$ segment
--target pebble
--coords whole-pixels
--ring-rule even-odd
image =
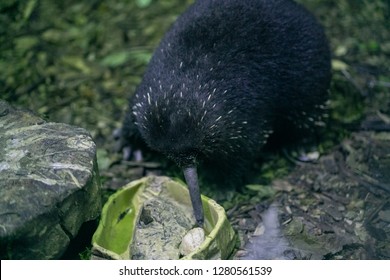
[[[205,233],[203,229],[198,227],[192,229],[184,236],[180,245],[180,254],[184,256],[185,256],[196,250],[204,241],[205,239]]]

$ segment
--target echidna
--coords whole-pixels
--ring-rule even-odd
[[[161,152],[176,162],[183,170],[190,192],[195,216],[198,223],[203,224],[203,213],[198,184],[196,165],[200,161],[210,162],[227,169],[226,175],[230,167],[242,171],[259,153],[263,145],[274,131],[282,131],[292,124],[299,126],[314,124],[322,113],[320,107],[325,103],[330,82],[330,53],[328,43],[322,27],[304,7],[290,0],[198,0],[178,18],[156,49],[141,83],[130,102],[130,112],[126,118],[123,129],[127,131],[127,135],[139,135],[151,149]]]

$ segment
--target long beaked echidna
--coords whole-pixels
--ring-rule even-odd
[[[304,7],[290,0],[198,0],[176,20],[155,51],[140,85],[130,102],[130,111],[127,115],[123,127],[124,137],[139,137],[152,149],[160,152],[172,159],[182,168],[189,188],[195,217],[199,224],[203,223],[203,212],[198,183],[196,166],[199,161],[213,162],[227,168],[232,167],[245,170],[245,166],[254,159],[272,132],[285,129],[292,124],[299,126],[314,123],[322,113],[320,109],[327,99],[327,92],[330,82],[330,51],[323,29],[314,18]]]

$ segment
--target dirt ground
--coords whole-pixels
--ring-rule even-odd
[[[261,164],[256,162],[253,169],[257,175],[253,182],[238,192],[229,191],[223,197],[208,186],[202,186],[203,193],[216,199],[225,209],[240,238],[234,258],[243,258],[249,255],[268,258],[307,259],[390,259],[390,168],[389,164],[390,86],[390,31],[388,27],[390,4],[385,0],[366,1],[342,0],[299,0],[314,13],[326,29],[333,55],[333,77],[331,86],[328,124],[315,148],[321,157],[313,162],[292,162],[290,157],[278,152],[267,154]],[[11,0],[0,3],[0,97],[13,105],[29,109],[51,121],[68,123],[85,128],[90,132],[98,146],[98,160],[105,198],[115,190],[132,180],[151,173],[178,177],[182,176],[172,163],[157,155],[146,153],[143,164],[121,161],[121,155],[115,152],[112,132],[121,125],[128,99],[134,92],[156,45],[172,22],[193,1],[97,1],[22,1]],[[91,233],[96,225],[92,223],[85,226],[65,258],[87,258]],[[275,255],[265,256],[253,251],[264,241],[281,247]],[[278,215],[271,215],[273,230],[267,230],[267,209],[274,205]]]

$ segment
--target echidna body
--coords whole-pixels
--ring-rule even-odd
[[[130,103],[132,109],[125,126],[135,125],[138,132],[149,147],[166,155],[177,163],[183,169],[190,191],[196,219],[200,223],[204,222],[197,179],[196,166],[198,161],[214,162],[220,165],[241,169],[257,155],[271,133],[293,123],[298,126],[313,123],[321,113],[319,108],[327,99],[327,92],[330,81],[330,54],[327,41],[322,28],[310,13],[301,6],[289,0],[198,0],[177,20],[166,34],[154,54],[142,81]]]

